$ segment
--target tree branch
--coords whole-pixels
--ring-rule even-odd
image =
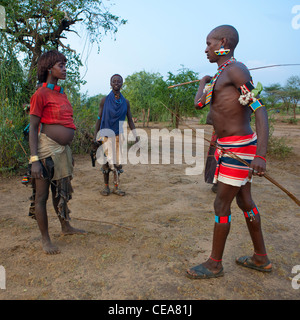
[[[57,41],[59,45],[68,50],[69,51],[76,53],[76,51],[67,46],[64,45],[60,40],[59,38]]]

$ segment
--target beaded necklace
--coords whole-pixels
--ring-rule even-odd
[[[209,84],[209,88],[206,96],[206,100],[205,105],[209,104],[212,98],[212,94],[214,86],[218,78],[222,72],[226,67],[227,66],[232,63],[236,61],[237,60],[233,57],[230,58],[232,59],[230,59],[225,62],[218,68],[218,72],[216,73],[212,79]]]
[[[44,83],[43,82],[42,87],[46,87],[50,89],[58,92],[63,94],[64,93],[64,89],[61,87],[60,86],[49,83]]]

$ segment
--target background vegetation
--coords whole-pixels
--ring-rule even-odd
[[[75,123],[77,127],[76,136],[72,148],[75,153],[88,153],[102,94],[90,97],[80,92],[80,87],[83,82],[80,78],[79,71],[81,64],[80,57],[68,46],[63,43],[69,32],[75,31],[70,28],[79,24],[88,31],[90,41],[95,42],[100,49],[101,39],[108,33],[115,34],[120,26],[126,24],[126,20],[114,15],[98,0],[22,0],[9,1],[0,0],[0,4],[6,8],[6,29],[0,31],[0,171],[13,171],[27,165],[29,148],[23,131],[29,121],[29,116],[24,111],[24,107],[30,103],[30,98],[36,89],[36,66],[38,58],[44,51],[55,48],[63,52],[68,58],[68,76],[66,81],[61,84],[65,89],[74,109]],[[144,70],[133,74],[127,77],[124,82],[123,93],[130,102],[133,116],[140,126],[148,126],[150,121],[167,121],[174,127],[178,127],[179,121],[164,106],[168,106],[178,117],[198,117],[200,123],[205,123],[208,110],[196,111],[193,106],[193,101],[198,87],[197,83],[171,89],[167,86],[198,79],[197,73],[181,65],[176,74],[169,72],[166,76],[158,73],[150,73]],[[287,122],[296,125],[299,112],[300,90],[300,76],[291,76],[283,87],[276,83],[264,88],[263,97],[270,115],[270,123],[276,114],[284,114]],[[270,152],[276,155],[285,156],[291,151],[286,145],[285,140],[270,139]]]

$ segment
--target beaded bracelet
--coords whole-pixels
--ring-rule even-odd
[[[257,156],[256,154],[254,158],[258,157],[262,159],[266,162],[268,161],[263,157],[258,155]]]

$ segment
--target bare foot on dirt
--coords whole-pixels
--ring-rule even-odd
[[[42,244],[44,252],[47,254],[53,255],[55,254],[59,254],[60,252],[60,251],[57,246],[56,246],[49,240],[42,240]]]
[[[84,230],[73,228],[73,227],[69,225],[66,225],[62,227],[62,235],[67,235],[82,234],[84,235],[88,233]]]

